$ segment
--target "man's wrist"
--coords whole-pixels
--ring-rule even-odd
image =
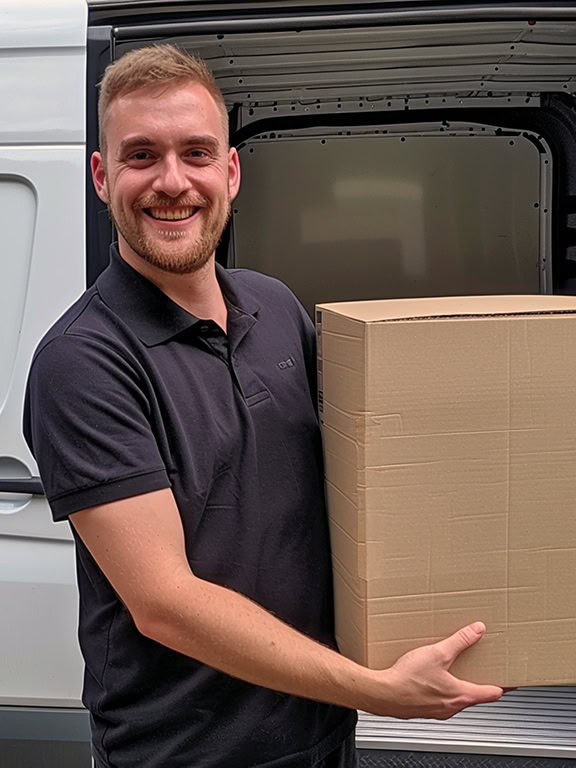
[[[346,659],[347,664],[342,677],[338,681],[343,706],[353,709],[388,714],[387,710],[392,709],[393,697],[391,693],[391,683],[389,679],[388,670],[373,670]]]

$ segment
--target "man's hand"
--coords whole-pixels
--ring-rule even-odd
[[[429,718],[445,720],[467,707],[477,704],[497,701],[505,693],[501,687],[487,685],[479,685],[463,681],[450,674],[449,669],[461,652],[472,646],[482,638],[486,631],[485,625],[479,622],[465,627],[449,637],[435,644],[421,647],[409,652],[400,658],[393,667],[382,672],[387,685],[397,696],[391,707],[390,702],[376,702],[367,709],[374,714],[390,715],[392,709],[394,717],[405,719],[412,718]]]

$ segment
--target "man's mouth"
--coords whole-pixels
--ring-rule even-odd
[[[167,207],[152,207],[143,209],[148,216],[156,220],[165,221],[180,221],[192,218],[199,209],[196,207],[171,208]]]

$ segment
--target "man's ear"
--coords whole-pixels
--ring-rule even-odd
[[[228,178],[229,196],[231,200],[235,199],[239,191],[240,185],[241,175],[239,158],[237,150],[233,147],[230,147],[228,155]]]
[[[90,163],[93,183],[96,192],[98,196],[106,205],[109,201],[104,163],[100,152],[94,152],[91,157]]]

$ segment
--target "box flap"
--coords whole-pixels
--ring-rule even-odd
[[[477,296],[400,299],[329,303],[318,305],[316,309],[334,313],[367,323],[398,320],[410,320],[436,317],[441,318],[491,316],[496,315],[517,314],[521,315],[532,314],[576,312],[576,297],[551,295],[510,295],[506,296]]]

